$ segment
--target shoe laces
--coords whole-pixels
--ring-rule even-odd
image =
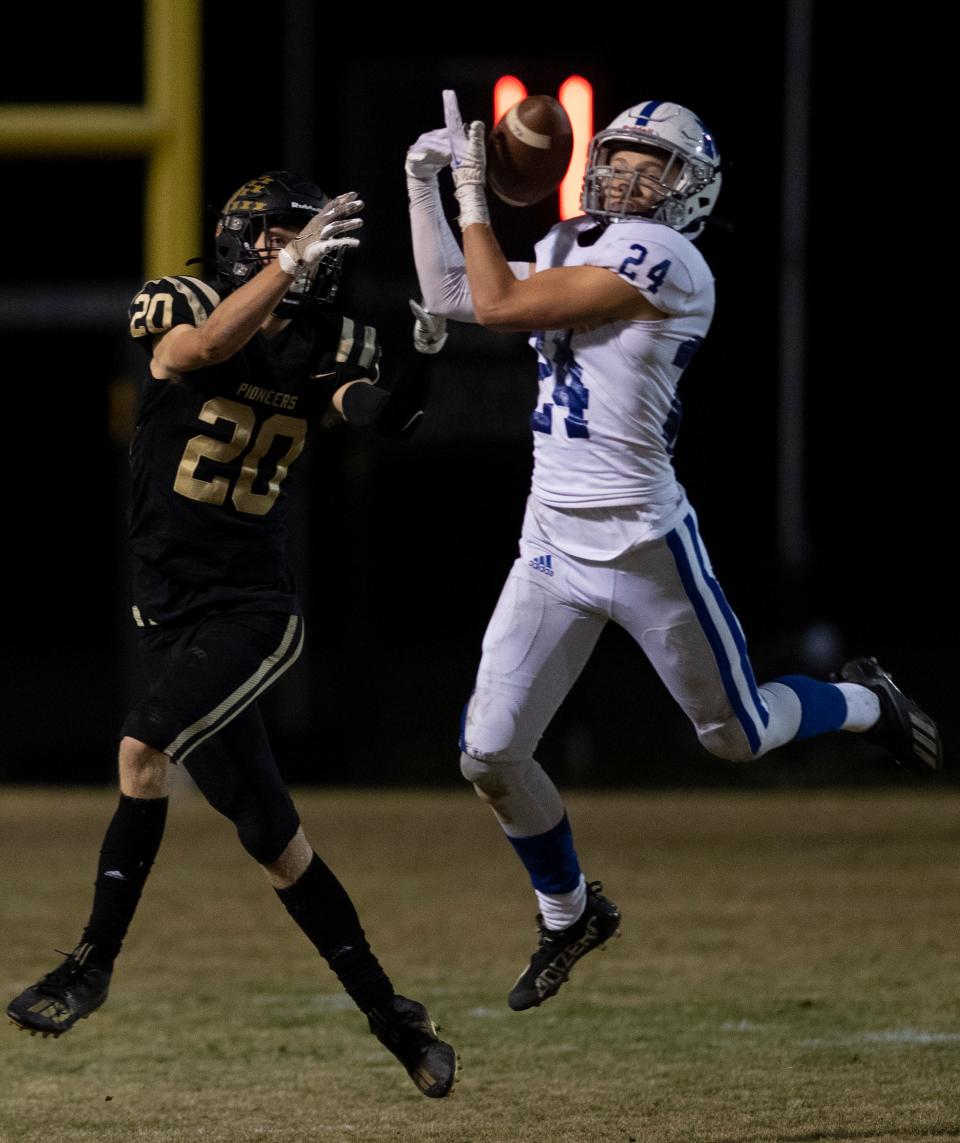
[[[587,882],[587,900],[584,911],[579,918],[566,928],[561,930],[551,930],[546,927],[541,914],[536,914],[536,921],[539,937],[538,949],[542,949],[547,946],[567,943],[570,935],[570,931],[582,922],[586,915],[590,897],[606,901],[601,895],[603,887],[602,882],[598,881]]]
[[[71,984],[87,970],[85,963],[77,958],[73,952],[67,953],[55,948],[54,951],[66,958],[63,963],[44,976],[36,986],[36,991],[42,994],[57,997]]]
[[[386,1034],[397,1040],[409,1038],[411,1034],[432,1035],[429,1023],[429,1017],[421,1016],[417,1009],[403,1007],[387,1006],[381,1009],[374,1010],[368,1014]]]

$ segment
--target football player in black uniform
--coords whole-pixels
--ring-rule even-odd
[[[23,1029],[58,1036],[104,1003],[114,964],[159,847],[166,817],[170,762],[183,764],[211,805],[235,823],[242,845],[262,865],[284,906],[321,953],[369,1022],[370,1030],[400,1060],[423,1095],[445,1097],[456,1079],[456,1057],[421,1004],[398,995],[369,946],[347,891],[308,843],[268,743],[256,700],[293,664],[302,649],[303,623],[284,556],[286,494],[299,456],[323,420],[341,419],[400,436],[410,431],[420,416],[426,370],[415,368],[388,390],[379,383],[376,331],[332,309],[345,249],[356,245],[362,204],[352,192],[332,200],[307,179],[276,170],[244,184],[229,200],[216,227],[217,283],[184,275],[146,282],[130,307],[130,333],[150,356],[131,452],[134,618],[140,631],[150,689],[123,724],[119,758],[120,800],[101,849],[92,913],[80,942],[64,962],[11,1002],[6,1013]],[[419,311],[417,347],[429,353],[443,343],[426,315]]]

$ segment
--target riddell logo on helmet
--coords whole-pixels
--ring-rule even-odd
[[[301,203],[296,201],[291,201],[291,208],[295,209],[308,210],[314,213],[318,213],[320,208],[312,204]]]

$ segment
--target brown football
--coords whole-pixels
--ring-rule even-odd
[[[544,95],[532,95],[512,106],[502,117],[490,134],[487,149],[487,183],[491,190],[504,202],[514,206],[529,206],[542,200],[558,188],[567,170],[572,153],[573,131],[567,113],[555,98]]]

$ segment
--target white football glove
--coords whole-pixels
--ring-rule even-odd
[[[474,223],[489,224],[490,220],[485,188],[486,155],[485,150],[485,125],[478,120],[470,124],[465,150],[460,165],[452,170],[456,196],[460,206],[459,224],[462,230]]]
[[[455,91],[446,88],[442,93],[446,129],[448,134],[453,167],[459,167],[462,160],[466,144],[466,133],[459,108]]]
[[[449,142],[449,135],[446,129],[437,129],[423,133],[409,149],[406,156],[405,169],[409,177],[425,181],[435,178],[442,169],[451,163],[451,152]]]
[[[424,354],[432,355],[440,352],[449,336],[446,330],[446,318],[429,312],[421,305],[414,300],[410,298],[409,305],[415,319],[413,338],[414,346],[417,351]]]
[[[342,236],[361,227],[362,219],[351,217],[361,211],[364,205],[354,192],[348,192],[329,201],[323,209],[313,216],[300,233],[281,250],[278,257],[278,263],[284,272],[296,278],[314,266],[326,252],[359,246],[359,239]]]

